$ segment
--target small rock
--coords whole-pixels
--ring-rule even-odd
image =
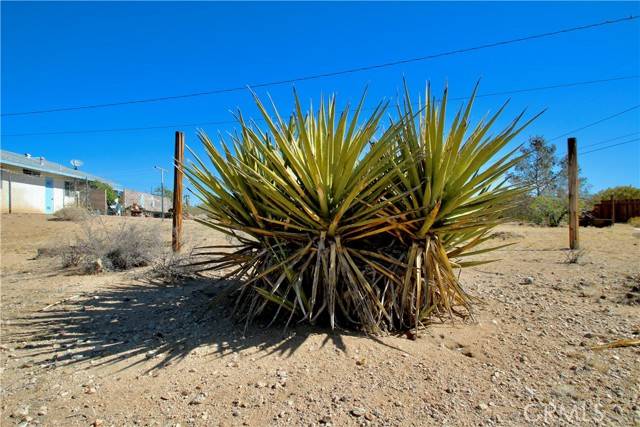
[[[526,285],[533,284],[534,282],[534,278],[530,276],[526,277],[524,277],[521,283],[522,284]]]
[[[101,419],[97,419],[90,425],[93,427],[100,427],[104,425],[104,421]]]
[[[48,411],[48,410],[47,406],[41,406],[38,411],[37,414],[37,415],[42,416],[47,415]]]
[[[206,395],[203,393],[198,393],[189,403],[189,405],[198,405],[203,403],[206,399]]]
[[[95,394],[97,390],[95,389],[97,388],[92,387],[88,387],[87,389],[86,387],[85,394]]]
[[[283,379],[287,378],[288,374],[287,375],[287,371],[283,370],[277,370],[276,373],[277,377]]]
[[[360,417],[366,414],[366,409],[359,407],[355,407],[351,409],[350,414],[354,416],[355,417]]]
[[[28,415],[29,413],[29,406],[24,406],[20,407],[10,415],[13,418],[22,418]]]
[[[267,386],[267,384],[266,383],[262,381],[258,381],[256,384],[256,387],[259,388],[263,388]]]
[[[488,409],[488,405],[484,403],[479,403],[476,407],[477,409],[482,410],[483,410],[483,411]]]

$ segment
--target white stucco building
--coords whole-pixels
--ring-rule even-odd
[[[33,157],[27,154],[21,154],[0,150],[0,171],[1,175],[0,198],[0,212],[5,213],[39,213],[50,214],[66,206],[74,206],[81,202],[80,193],[86,189],[89,182],[98,181],[110,184],[116,190],[116,185],[102,178],[87,173],[83,171],[70,168],[48,161],[42,157]]]

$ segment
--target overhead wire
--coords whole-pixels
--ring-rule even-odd
[[[0,136],[5,137],[16,137],[37,136],[60,135],[90,134],[99,133],[125,132],[136,131],[166,129],[176,129],[197,126],[222,125],[237,124],[236,120],[219,120],[217,121],[201,122],[193,123],[134,127],[112,128],[101,129],[79,130],[36,132],[15,133],[3,134]],[[623,76],[603,79],[599,79],[584,81],[570,82],[544,86],[540,86],[510,90],[494,92],[476,95],[476,98],[514,94],[546,90],[550,90],[617,81],[636,79],[640,78],[640,74],[639,75]],[[451,101],[469,100],[469,96],[449,98]],[[562,136],[554,138],[555,140]]]
[[[558,30],[487,43],[470,47],[462,48],[416,57],[345,69],[296,77],[212,90],[174,95],[125,100],[120,101],[61,107],[43,108],[32,110],[2,113],[2,117],[42,114],[66,111],[72,111],[120,106],[124,105],[148,103],[204,96],[233,92],[243,91],[250,87],[254,89],[332,77],[385,68],[465,53],[517,43],[556,36],[563,34],[591,29],[635,20],[639,17],[631,15],[626,17],[583,25],[565,28]]]

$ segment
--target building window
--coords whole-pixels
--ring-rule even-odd
[[[70,197],[74,195],[73,192],[74,192],[73,183],[68,181],[65,181],[64,184],[64,194],[66,197]]]
[[[28,175],[36,176],[40,176],[40,172],[38,171],[28,169],[24,168],[26,169],[23,169],[23,174]]]

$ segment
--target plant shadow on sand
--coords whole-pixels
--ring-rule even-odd
[[[8,339],[22,343],[23,356],[43,368],[52,368],[89,361],[93,367],[123,362],[123,369],[151,362],[150,371],[181,360],[194,350],[204,346],[211,346],[211,354],[219,357],[245,350],[254,353],[256,357],[265,357],[274,353],[290,358],[311,335],[325,335],[322,346],[330,342],[341,351],[347,352],[344,335],[362,336],[358,333],[343,330],[339,332],[306,325],[299,325],[286,330],[282,324],[265,327],[258,322],[244,331],[244,323],[235,322],[231,312],[234,302],[224,298],[214,299],[229,283],[214,283],[213,279],[190,279],[178,284],[162,284],[147,280],[126,284],[117,284],[98,292],[84,294],[18,320],[19,331]],[[376,338],[371,337],[380,344],[394,348]]]

